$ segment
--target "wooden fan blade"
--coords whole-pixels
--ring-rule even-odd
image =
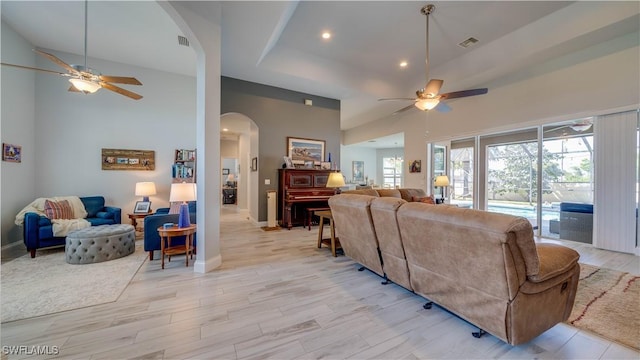
[[[107,76],[109,75],[100,75],[99,78],[102,81],[113,83],[127,84],[132,85],[142,85],[142,83],[135,78],[133,77]]]
[[[417,99],[413,98],[381,98],[383,99],[378,99],[378,101],[405,101],[407,100],[414,101]]]
[[[133,92],[127,90],[114,85],[106,82],[100,82],[99,84],[103,87],[107,89],[136,100],[138,100],[142,98],[142,96]]]
[[[440,99],[442,100],[447,99],[451,99],[465,97],[480,95],[485,94],[488,92],[488,88],[481,88],[477,89],[467,90],[462,91],[452,92],[440,95]]]
[[[429,94],[433,96],[437,95],[439,92],[443,84],[443,80],[435,79],[431,79],[426,86],[424,92],[424,94]]]
[[[20,65],[11,64],[7,63],[0,63],[2,65],[19,68],[39,71],[51,73],[63,76],[70,76],[69,74],[63,73],[56,71],[38,68]]]
[[[453,109],[445,103],[441,101],[436,105],[437,106],[433,109],[439,112],[446,113],[451,111]]]
[[[46,58],[60,66],[64,68],[72,74],[76,74],[75,75],[79,74],[79,72],[68,64],[63,61],[55,56],[51,54],[35,49],[33,51],[42,56]]]
[[[409,105],[396,111],[391,114],[393,116],[401,113],[413,109],[411,108],[416,108],[414,104],[410,104],[412,105]]]

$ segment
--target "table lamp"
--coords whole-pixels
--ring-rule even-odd
[[[345,186],[345,183],[344,178],[342,174],[338,172],[332,172],[331,174],[330,172],[327,182],[326,187],[331,188],[335,188],[335,194],[339,194],[340,192],[340,187]]]
[[[445,192],[444,188],[450,185],[449,181],[448,176],[444,175],[440,175],[435,178],[434,186],[443,188],[442,189],[442,197],[440,201],[440,203],[444,203],[445,193]]]
[[[149,196],[152,195],[156,195],[156,190],[155,183],[153,182],[137,182],[136,185],[135,190],[135,194],[136,196],[140,196],[144,197],[142,201],[148,202],[149,200]]]
[[[170,197],[169,202],[183,202],[180,206],[178,223],[178,227],[182,228],[190,226],[190,222],[189,211],[187,201],[195,201],[197,198],[197,189],[195,183],[184,183],[177,183],[171,184]]]

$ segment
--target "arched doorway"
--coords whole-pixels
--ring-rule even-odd
[[[255,122],[251,118],[239,113],[227,113],[221,115],[220,119],[221,127],[221,164],[236,164],[235,169],[229,169],[229,172],[234,174],[237,200],[236,201],[237,210],[241,212],[247,212],[248,217],[254,222],[258,223],[258,188],[259,182],[258,171],[252,170],[252,159],[256,158],[257,163],[259,145],[258,132],[258,128]]]

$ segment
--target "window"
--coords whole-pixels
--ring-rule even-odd
[[[393,157],[383,157],[383,188],[397,188],[402,187],[402,180],[403,158],[395,156]]]
[[[449,171],[451,195],[450,198],[450,203],[460,207],[473,208],[474,182],[474,138],[466,141],[457,141],[451,143],[450,162]]]

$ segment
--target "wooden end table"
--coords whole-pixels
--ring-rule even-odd
[[[151,212],[148,213],[129,213],[128,216],[132,225],[136,231],[140,231],[140,229],[137,225],[137,220],[139,219],[143,219],[148,216],[155,214]]]
[[[167,228],[162,226],[157,229],[160,236],[161,244],[161,266],[164,270],[164,263],[165,255],[169,256],[169,262],[172,255],[185,254],[186,261],[186,265],[188,268],[189,259],[193,254],[193,236],[196,231],[196,225],[194,224],[187,227],[180,228],[176,226]],[[186,236],[184,245],[172,246],[171,243],[171,237]]]
[[[320,221],[319,222],[318,243],[317,244],[318,248],[321,248],[321,245],[324,244],[330,247],[333,256],[337,258],[336,249],[342,249],[338,238],[335,237],[335,229],[333,220],[331,210],[325,210],[323,211],[315,211],[315,215],[319,217]],[[323,238],[323,231],[325,219],[329,221],[331,236],[330,238]]]

